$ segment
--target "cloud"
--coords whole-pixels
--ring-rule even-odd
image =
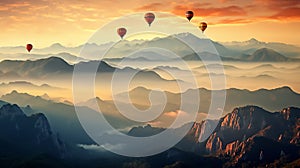
[[[161,7],[162,9],[164,5],[161,3],[155,2],[157,3],[153,3],[141,6],[141,7],[136,8],[137,11],[146,11],[144,10],[149,11],[154,11],[161,10]]]
[[[284,20],[282,21],[287,20],[295,19],[293,20],[300,19],[300,7],[289,7],[291,8],[286,8],[280,11],[274,15],[270,16],[271,19]]]
[[[114,145],[106,143],[107,144],[99,145],[93,144],[89,145],[85,144],[79,144],[76,146],[81,147],[87,150],[95,151],[100,152],[104,152],[108,150],[119,150],[123,149],[125,145],[123,144],[114,144]]]
[[[100,146],[103,147],[103,148],[111,151],[112,150],[122,150],[125,146],[125,144],[120,144],[122,143],[116,144],[112,144],[106,143],[103,145]]]
[[[236,18],[238,19],[224,19],[220,20],[216,23],[211,23],[211,25],[218,24],[244,24],[253,22],[253,20],[241,18]]]
[[[154,121],[146,123],[149,124],[154,127],[162,127],[162,126],[164,123],[160,121]]]
[[[39,38],[46,44],[57,40],[57,38],[62,41],[69,41],[72,34],[76,34],[76,41],[81,43],[93,32],[98,28],[114,19],[127,14],[144,11],[157,11],[171,13],[184,18],[186,10],[192,10],[196,13],[191,23],[196,24],[201,21],[206,21],[209,25],[218,24],[225,24],[229,25],[254,23],[268,21],[274,21],[282,23],[299,22],[300,0],[255,0],[251,1],[237,0],[216,0],[192,1],[188,0],[144,1],[133,0],[125,1],[103,1],[93,0],[77,1],[71,0],[59,1],[41,0],[43,1],[31,0],[22,1],[18,0],[0,0],[0,15],[2,31],[0,35],[2,39],[9,38],[13,39],[10,43],[23,43],[23,41],[34,40]],[[158,15],[160,19],[169,19],[163,13]],[[61,37],[53,36],[60,33]],[[7,45],[6,40],[1,43]],[[224,35],[219,35],[220,38],[224,38]]]
[[[276,10],[288,8],[298,6],[300,5],[300,1],[298,0],[280,0],[282,1],[278,0],[256,0],[255,3],[258,7],[258,5],[261,6],[265,6],[270,9],[272,10]]]
[[[194,21],[199,21],[204,18],[208,20],[210,25],[219,24],[243,24],[252,23],[260,21],[269,20],[283,21],[287,19],[291,21],[299,19],[300,7],[300,1],[295,0],[285,1],[263,0],[255,0],[250,3],[246,3],[243,1],[237,1],[225,0],[227,1],[218,2],[218,4],[214,3],[205,3],[181,4],[177,3],[173,8],[171,12],[182,17],[186,10],[193,10],[195,14]],[[200,20],[199,15],[201,18]]]
[[[247,13],[244,9],[240,7],[235,5],[230,5],[232,6],[218,7],[203,7],[202,5],[202,8],[194,7],[190,10],[193,10],[195,14],[196,15],[200,15],[204,17],[207,16],[222,16],[220,17],[229,16],[243,16],[247,15]],[[179,15],[183,15],[186,11],[190,9],[190,6],[180,5],[176,5],[173,9],[172,13]]]
[[[176,117],[177,115],[177,111],[175,112],[171,111],[173,112],[167,112],[163,114],[167,116],[170,117]]]
[[[97,145],[93,144],[89,145],[85,144],[79,144],[76,146],[81,147],[87,150],[97,151],[102,152],[106,151],[104,147]]]

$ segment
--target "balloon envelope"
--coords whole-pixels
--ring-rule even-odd
[[[194,15],[193,11],[186,11],[185,16],[186,14],[186,18],[190,21],[193,17]]]
[[[32,44],[27,44],[26,47],[27,51],[30,52],[32,50],[33,46]]]
[[[118,35],[123,39],[123,38],[125,35],[127,31],[125,28],[118,28],[117,31]]]
[[[202,30],[203,33],[207,27],[207,23],[203,22],[202,21],[199,25],[199,29]]]
[[[154,21],[155,17],[156,16],[152,13],[146,13],[144,17],[146,21],[149,25],[150,28],[152,22]]]

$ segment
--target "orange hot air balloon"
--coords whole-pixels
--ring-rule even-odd
[[[150,28],[152,22],[154,21],[155,17],[156,16],[152,13],[146,13],[144,17],[146,21],[149,25]]]
[[[27,44],[26,47],[27,51],[30,52],[32,50],[33,46],[32,44]]]
[[[127,30],[126,29],[122,27],[123,28],[118,28],[117,31],[118,34],[121,38],[122,40],[123,38],[127,32]]]
[[[207,27],[207,23],[203,22],[202,21],[199,25],[199,29],[202,30],[203,33]]]
[[[194,15],[193,11],[186,11],[185,16],[186,14],[186,18],[190,21],[193,17]]]

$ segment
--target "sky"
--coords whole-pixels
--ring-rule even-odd
[[[67,46],[77,46],[84,43],[101,27],[121,17],[139,12],[167,12],[181,17],[185,17],[185,11],[190,10],[194,10],[195,16],[190,23],[197,27],[199,22],[204,21],[209,23],[205,35],[215,41],[245,41],[251,38],[255,38],[260,41],[271,42],[279,42],[300,45],[299,33],[300,23],[300,0],[200,0],[195,1],[181,0],[156,0],[152,1],[138,0],[63,0],[28,0],[24,1],[18,0],[0,0],[0,24],[1,28],[0,37],[0,46],[14,46],[23,45],[27,43],[33,43],[37,47],[44,47],[49,46],[54,43],[60,43]]]

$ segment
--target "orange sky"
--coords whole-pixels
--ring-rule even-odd
[[[199,21],[206,21],[209,25],[206,34],[209,38],[218,41],[243,41],[251,38],[255,38],[261,41],[274,41],[300,45],[299,31],[300,25],[300,0],[254,0],[250,1],[238,0],[211,0],[207,1],[167,0],[162,1],[160,0],[153,1],[137,0],[71,0],[28,0],[24,1],[16,0],[0,0],[0,24],[1,28],[0,39],[0,46],[6,46],[23,45],[29,42],[35,44],[36,47],[45,47],[57,42],[61,43],[68,46],[76,46],[83,43],[99,28],[103,25],[119,17],[137,12],[157,11],[162,12],[169,12],[184,17],[185,10],[193,10],[197,17],[193,18],[192,23],[196,26]]]

